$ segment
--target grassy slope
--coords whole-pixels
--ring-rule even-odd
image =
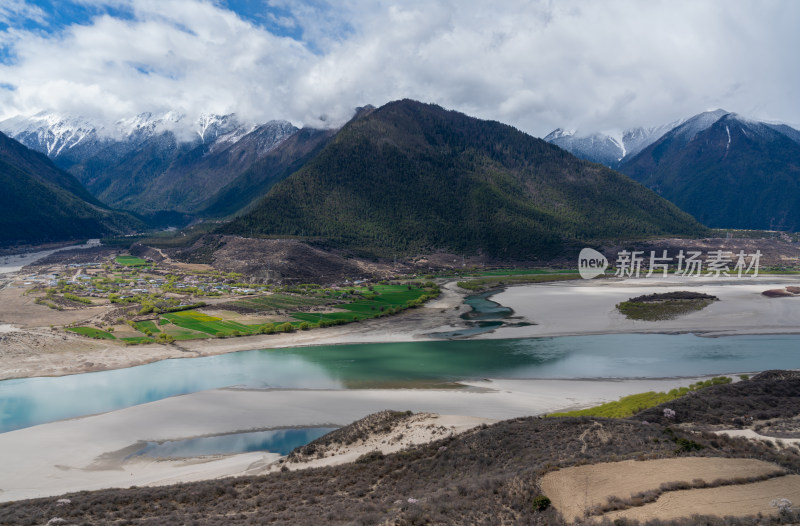
[[[671,401],[682,397],[690,393],[715,385],[722,385],[730,383],[731,379],[727,377],[716,377],[709,380],[696,383],[686,387],[671,390],[667,392],[653,392],[653,391],[626,396],[617,401],[607,403],[591,408],[567,412],[550,414],[549,417],[573,417],[586,416],[610,418],[628,418],[642,411]]]

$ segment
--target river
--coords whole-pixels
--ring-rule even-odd
[[[65,376],[16,379],[0,382],[0,433],[51,421],[108,411],[182,394],[223,387],[242,387],[264,389],[340,389],[451,386],[460,380],[482,378],[650,378],[730,374],[778,368],[800,368],[800,335],[767,335],[708,338],[687,334],[616,334],[608,335],[506,340],[462,340],[323,346],[247,351],[202,358],[166,360],[131,368]]]

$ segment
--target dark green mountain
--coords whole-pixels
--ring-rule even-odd
[[[651,188],[710,227],[754,229],[786,229],[796,231],[800,228],[800,145],[797,141],[798,132],[787,126],[778,126],[746,120],[734,114],[719,110],[699,115],[677,127],[621,166],[620,171]]]
[[[29,149],[18,142],[0,133],[0,238],[0,245],[9,245],[19,243],[34,243],[96,237],[143,227],[142,223],[128,214],[110,210],[89,194],[74,177],[60,170],[44,155]]]
[[[331,246],[358,249],[375,254],[422,253],[441,249],[464,253],[481,253],[500,258],[527,258],[556,255],[568,244],[611,238],[662,235],[697,235],[705,230],[693,218],[630,179],[605,167],[577,159],[568,152],[498,122],[484,121],[434,106],[403,99],[363,113],[346,125],[314,159],[288,178],[272,187],[268,195],[250,212],[222,228],[223,233],[301,236],[319,238]]]

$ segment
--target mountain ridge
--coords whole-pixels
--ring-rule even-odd
[[[617,169],[630,160],[643,150],[674,129],[691,123],[690,128],[684,128],[686,134],[691,136],[706,129],[725,115],[733,113],[723,109],[717,109],[700,113],[688,118],[683,118],[658,126],[629,128],[620,132],[597,132],[585,134],[576,129],[557,128],[545,136],[544,140],[563,148],[581,158]],[[781,123],[759,122],[789,137],[800,144],[800,131],[786,124]],[[741,117],[742,119],[754,122],[758,121]]]
[[[626,159],[636,154],[669,131],[684,122],[680,120],[658,126],[629,128],[619,133],[603,133],[597,132],[583,136],[576,130],[566,130],[562,128],[558,128],[544,137],[545,141],[556,145],[583,159],[599,163],[614,169],[618,168]]]

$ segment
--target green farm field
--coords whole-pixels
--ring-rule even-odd
[[[239,299],[231,302],[231,305],[251,310],[255,312],[260,311],[283,310],[311,306],[317,306],[329,304],[332,301],[324,298],[309,297],[281,294],[270,294],[270,295]]]
[[[256,312],[286,310],[294,321],[272,322],[268,318],[256,317],[248,324],[249,318],[236,310],[219,310],[209,313],[194,309],[159,314],[148,320],[133,322],[132,327],[142,335],[120,337],[119,340],[128,344],[136,344],[156,342],[165,343],[213,337],[229,337],[312,329],[317,327],[341,324],[394,314],[410,307],[414,307],[439,294],[436,286],[430,283],[425,287],[406,285],[381,285],[354,287],[338,290],[321,290],[314,295],[276,294],[238,299],[221,306],[249,306],[245,311],[251,310]],[[93,327],[77,327],[69,330],[93,338],[117,339],[110,333]],[[335,304],[336,312],[290,312],[295,309],[323,306]]]
[[[116,339],[114,335],[106,331],[90,327],[72,327],[65,330],[93,338],[98,339],[103,339],[114,340]]]
[[[349,312],[319,313],[292,313],[293,318],[312,323],[316,323],[322,320],[328,320],[335,321],[339,320],[352,321],[356,318],[360,320],[379,316],[386,313],[388,309],[399,309],[406,308],[408,302],[416,301],[426,294],[426,290],[414,287],[410,289],[404,285],[375,285],[371,291],[367,289],[358,290],[367,297],[350,303],[336,306],[338,308]]]
[[[168,314],[164,314],[162,317],[170,321],[173,325],[213,336],[215,336],[220,333],[226,336],[233,334],[235,330],[240,334],[253,334],[257,332],[261,325],[245,325],[237,322],[227,321],[221,318],[207,315],[197,311],[191,310]]]
[[[119,264],[125,266],[136,267],[147,266],[150,264],[143,259],[133,256],[116,256],[115,261]]]
[[[157,333],[161,331],[160,330],[153,321],[141,321],[134,324],[136,329],[140,332],[145,332],[143,331],[148,330],[153,333]]]

